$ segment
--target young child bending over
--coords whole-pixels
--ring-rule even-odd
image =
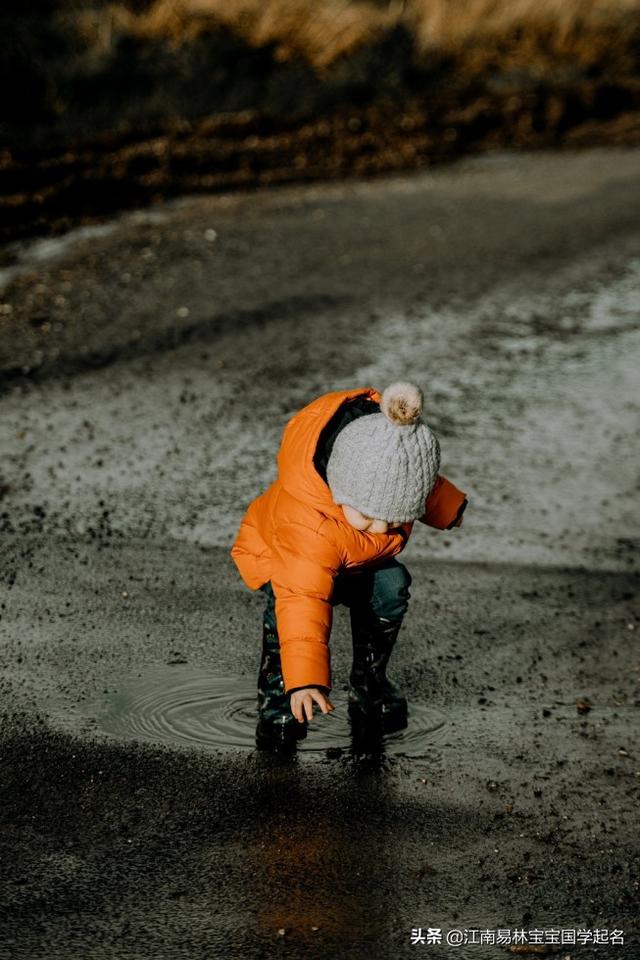
[[[332,686],[329,640],[334,606],[341,602],[349,608],[353,641],[353,658],[349,690],[349,714],[353,720],[378,723],[386,733],[407,725],[407,700],[386,677],[386,668],[408,605],[411,575],[395,557],[404,549],[416,520],[441,530],[460,526],[468,497],[440,473],[439,439],[422,419],[423,395],[419,387],[409,383],[394,383],[381,394],[371,387],[323,394],[299,411],[286,425],[278,456],[278,479],[249,505],[230,553],[247,587],[267,594],[263,625],[263,646],[258,679],[258,745],[289,746],[305,734],[315,702],[324,714],[334,709],[329,697]]]

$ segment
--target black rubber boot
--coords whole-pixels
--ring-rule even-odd
[[[353,659],[348,700],[348,713],[355,724],[377,724],[385,734],[403,729],[407,726],[408,705],[406,699],[386,676],[386,669],[403,620],[392,621],[376,617],[368,611],[362,612],[352,608],[350,612],[353,644]]]
[[[300,723],[291,713],[290,696],[286,694],[282,674],[278,633],[263,624],[263,646],[258,681],[258,709],[259,717],[256,733],[257,746],[285,752],[295,749],[297,741],[307,736],[307,721]]]

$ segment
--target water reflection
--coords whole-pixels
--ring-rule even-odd
[[[265,754],[261,761],[263,775],[255,779],[260,807],[264,812],[245,848],[246,875],[252,878],[251,900],[256,906],[253,934],[266,957],[278,939],[304,950],[318,942],[330,957],[344,956],[349,946],[358,945],[361,956],[374,956],[376,943],[387,939],[397,910],[397,866],[393,854],[393,827],[397,807],[392,779],[387,774],[388,761],[383,755],[366,757],[341,766],[338,776],[319,778],[308,765],[297,761],[286,763]]]

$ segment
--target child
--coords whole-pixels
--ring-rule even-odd
[[[332,686],[329,641],[334,604],[343,603],[349,607],[353,640],[353,663],[350,676],[349,713],[352,719],[381,722],[385,732],[407,726],[407,701],[386,677],[386,667],[408,605],[411,578],[406,568],[395,559],[407,543],[415,520],[442,530],[461,525],[467,496],[439,473],[440,449],[437,437],[422,420],[423,394],[416,385],[395,382],[380,395],[374,388],[363,388],[327,393],[305,406],[287,424],[278,453],[278,479],[249,505],[230,553],[247,587],[261,590],[268,596],[263,623],[263,647],[258,682],[258,745],[288,746],[305,734],[315,702],[325,714],[334,709],[328,697]]]

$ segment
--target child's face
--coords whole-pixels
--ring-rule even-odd
[[[390,523],[386,521],[369,517],[347,504],[341,504],[346,521],[356,529],[366,533],[377,534],[385,533],[389,530],[401,526],[401,523]]]

